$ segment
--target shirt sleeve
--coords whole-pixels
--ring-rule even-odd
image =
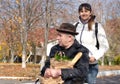
[[[88,50],[87,52],[83,54],[79,61],[75,64],[73,68],[70,68],[62,69],[62,75],[61,76],[63,80],[69,79],[80,78],[81,79],[85,77],[86,75],[87,77],[88,71],[89,61],[88,54]]]
[[[45,70],[48,68],[50,68],[50,58],[54,57],[55,54],[57,50],[57,46],[56,48],[57,45],[56,45],[52,47],[50,53],[45,62],[45,64],[41,71],[41,76],[44,76]]]
[[[108,42],[105,31],[101,24],[99,22],[98,27],[98,41],[100,46],[99,49],[98,49],[94,52],[93,57],[94,55],[96,60],[97,60],[103,56],[105,52],[109,49],[109,45]]]

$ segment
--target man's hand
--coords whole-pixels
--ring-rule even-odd
[[[51,77],[51,72],[50,68],[47,68],[45,72],[44,77],[48,78]]]
[[[51,69],[51,76],[54,78],[56,78],[60,76],[61,74],[61,70],[59,69]]]
[[[49,69],[46,69],[44,76],[45,77],[50,78],[48,77],[56,78],[60,76],[61,74],[61,70],[59,69],[53,69],[47,68]]]

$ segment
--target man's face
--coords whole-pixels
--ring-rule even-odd
[[[64,33],[58,32],[57,36],[57,40],[58,40],[60,46],[65,47],[66,47],[69,40],[69,36],[68,35]]]

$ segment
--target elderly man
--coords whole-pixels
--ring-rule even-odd
[[[75,39],[75,35],[79,34],[76,31],[76,30],[75,26],[69,23],[62,23],[58,29],[56,29],[58,33],[57,36],[58,44],[52,47],[51,50],[49,57],[49,59],[46,60],[45,65],[41,71],[41,76],[47,77],[47,78],[51,77],[56,78],[61,76],[61,77],[64,82],[64,84],[83,84],[84,82],[84,80],[88,73],[88,68],[89,62],[88,51],[89,53],[88,49],[78,43]],[[56,53],[59,53],[57,52],[64,53],[64,55],[71,59],[73,59],[78,52],[82,52],[82,57],[77,61],[73,67],[74,68],[68,68],[54,69],[50,68],[50,58],[52,58],[54,57]]]

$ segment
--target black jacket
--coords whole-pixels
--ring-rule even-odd
[[[61,51],[65,53],[65,55],[69,57],[70,58],[74,58],[74,57],[78,52],[82,52],[82,56],[74,66],[74,68],[72,69],[67,69],[69,68],[64,69],[60,69],[62,70],[62,74],[61,76],[63,81],[64,79],[64,84],[82,84],[83,81],[84,83],[84,78],[87,76],[88,72],[89,61],[88,52],[89,52],[87,48],[86,48],[80,44],[75,40],[74,43],[70,48],[66,49],[63,48],[58,45],[53,46],[51,49],[50,56],[48,57],[50,57],[47,61],[46,59],[45,65],[42,70],[41,73],[42,76],[44,76],[44,73],[47,67],[48,69],[50,66],[50,58],[54,57],[56,52]]]

